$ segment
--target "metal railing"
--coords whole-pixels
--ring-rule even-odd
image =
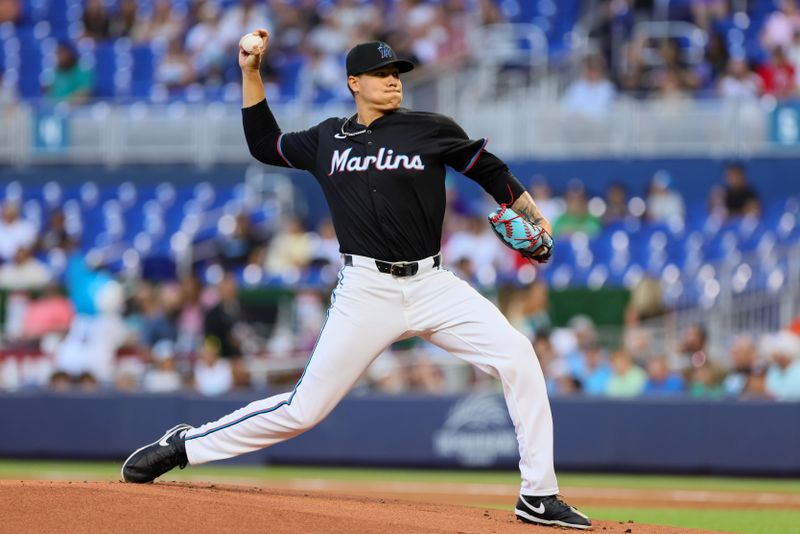
[[[757,339],[760,335],[781,330],[800,314],[800,244],[778,247],[767,245],[756,252],[744,254],[734,251],[723,261],[704,264],[695,270],[691,269],[665,275],[662,284],[671,311],[663,316],[643,322],[642,326],[650,335],[653,352],[661,353],[673,349],[685,330],[692,325],[704,325],[708,335],[708,350],[711,357],[727,357],[731,344],[737,335],[746,334]],[[700,295],[687,290],[694,285]]]
[[[469,95],[464,95],[457,78],[443,77],[431,91],[409,94],[409,108],[417,101],[424,103],[420,109],[438,109],[454,117],[473,137],[491,137],[494,151],[506,158],[611,156],[628,157],[661,155],[746,156],[758,154],[800,155],[800,144],[772,138],[774,102],[743,102],[712,100],[684,100],[675,102],[643,101],[622,98],[616,101],[605,116],[591,119],[577,115],[562,107],[557,99],[542,96],[548,91],[540,87],[519,91],[500,100],[478,103]],[[45,110],[26,103],[0,109],[0,164],[95,163],[113,166],[131,163],[185,163],[207,166],[217,163],[244,163],[252,161],[244,141],[239,106],[221,103],[193,104],[179,102],[159,105],[99,103],[85,108]],[[334,104],[312,108],[296,103],[274,104],[274,110],[284,132],[305,129],[330,116],[347,116],[352,113],[352,105]]]

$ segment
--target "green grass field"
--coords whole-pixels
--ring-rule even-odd
[[[216,481],[247,484],[262,484],[309,480],[352,482],[420,483],[431,484],[487,484],[516,485],[518,480],[516,472],[478,471],[447,471],[290,467],[283,466],[267,467],[204,466],[169,474],[171,480]],[[627,521],[722,531],[758,534],[787,534],[800,532],[800,510],[794,509],[777,510],[759,509],[757,505],[744,509],[716,509],[711,505],[706,508],[638,508],[584,507],[584,511],[593,517],[619,521]],[[563,474],[559,477],[562,488],[658,489],[662,490],[762,492],[788,494],[800,494],[800,479],[768,479],[668,476]],[[0,479],[119,480],[119,464],[110,463],[29,461],[2,460],[0,464]],[[484,503],[473,502],[474,506],[488,506]],[[503,508],[510,509],[513,503]]]

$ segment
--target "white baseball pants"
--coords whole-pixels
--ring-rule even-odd
[[[421,261],[417,275],[402,278],[379,272],[373,259],[353,255],[353,265],[342,268],[325,324],[300,379],[292,391],[254,402],[218,420],[188,431],[186,438],[186,452],[191,465],[233,457],[278,443],[307,431],[325,418],[348,392],[378,355],[399,338],[419,336],[473,364],[501,381],[509,413],[515,427],[521,459],[522,493],[526,495],[550,495],[559,493],[553,463],[553,434],[552,419],[543,375],[530,341],[511,326],[497,308],[468,284],[448,271],[435,268],[432,257]]]

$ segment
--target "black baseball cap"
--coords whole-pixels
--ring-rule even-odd
[[[381,41],[373,41],[359,44],[349,51],[346,57],[346,67],[348,76],[355,76],[383,67],[390,65],[396,66],[400,73],[410,72],[414,67],[414,64],[407,60],[399,59],[390,46]]]

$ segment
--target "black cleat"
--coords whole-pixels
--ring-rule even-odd
[[[521,495],[518,499],[515,510],[517,518],[523,522],[536,524],[557,526],[580,529],[591,529],[591,522],[587,516],[567,504],[558,495],[548,496],[525,496]]]
[[[185,450],[184,437],[186,430],[193,428],[187,424],[180,424],[170,429],[158,440],[148,445],[143,446],[132,453],[123,464],[121,472],[123,481],[130,483],[148,483],[177,466],[182,469],[189,463]]]

